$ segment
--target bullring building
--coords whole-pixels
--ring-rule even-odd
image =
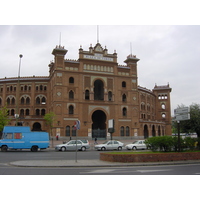
[[[129,137],[134,139],[147,138],[152,136],[171,135],[171,122],[170,95],[171,89],[169,85],[157,85],[151,90],[145,88],[138,85],[137,64],[139,60],[135,55],[129,55],[125,58],[124,65],[119,65],[117,61],[117,52],[109,53],[107,49],[102,47],[99,42],[94,46],[90,45],[89,50],[84,50],[81,46],[79,50],[79,58],[76,60],[67,59],[67,50],[62,46],[56,46],[52,52],[54,59],[49,65],[49,76],[41,76],[6,78],[0,78],[0,108],[7,106],[10,120],[9,125],[16,125],[15,115],[19,109],[19,115],[18,124],[25,126],[30,126],[32,130],[39,131],[44,130],[49,131],[44,119],[44,115],[51,112],[55,113],[56,117],[53,125],[52,136],[60,135],[60,137],[75,137],[77,132],[74,128],[75,120],[80,120],[80,129],[78,132],[78,137],[82,137],[90,139],[95,137],[100,138],[109,138],[108,127],[108,119],[114,119],[115,125],[115,131],[112,136],[116,138],[123,137]]]

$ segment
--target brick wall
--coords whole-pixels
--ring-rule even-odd
[[[148,162],[171,161],[175,161],[194,160],[200,160],[200,152],[178,152],[174,153],[161,153],[143,154],[114,154],[104,153],[100,153],[100,160],[104,161],[117,162],[125,162],[123,163],[132,162]]]

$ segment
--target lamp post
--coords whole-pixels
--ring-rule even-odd
[[[19,99],[20,85],[20,72],[21,64],[21,60],[23,56],[24,55],[20,54],[19,57],[20,58],[19,63],[18,78],[17,86],[16,95],[16,112],[15,116],[16,120],[16,126],[18,126],[19,111]]]

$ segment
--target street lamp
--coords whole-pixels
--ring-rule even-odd
[[[19,63],[18,78],[17,86],[16,95],[16,112],[15,116],[16,120],[16,126],[18,126],[19,111],[19,98],[20,84],[20,72],[21,64],[21,60],[23,56],[24,55],[20,54],[19,57],[20,58]]]

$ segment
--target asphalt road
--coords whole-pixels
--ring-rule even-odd
[[[72,167],[74,168],[66,167],[68,168],[62,167],[18,167],[9,165],[10,162],[22,160],[60,160],[67,159],[71,160],[75,159],[75,152],[64,152],[46,151],[32,152],[28,151],[16,151],[0,152],[0,175],[196,175],[200,174],[200,163],[194,164],[170,165],[148,166],[130,166],[124,167],[126,166],[118,167]],[[78,152],[77,155],[78,160],[85,159],[99,159],[99,151],[90,150],[85,152]]]
[[[29,150],[25,150],[19,151],[21,150],[15,150],[17,151],[11,150],[13,151],[1,152],[0,153],[0,162],[6,163],[9,162],[21,160],[61,160],[65,159],[72,160],[76,158],[76,152],[74,151],[65,151],[67,152],[54,151],[44,150],[36,152],[32,152]],[[77,159],[85,159],[90,160],[95,159],[99,159],[99,154],[102,152],[93,150],[89,150],[84,152],[80,151],[77,151]]]
[[[48,167],[15,167],[0,163],[0,175],[199,175],[200,173],[200,164],[179,165],[147,166],[143,166],[117,167],[83,167],[71,168],[59,167],[61,168],[55,167],[56,168]]]

